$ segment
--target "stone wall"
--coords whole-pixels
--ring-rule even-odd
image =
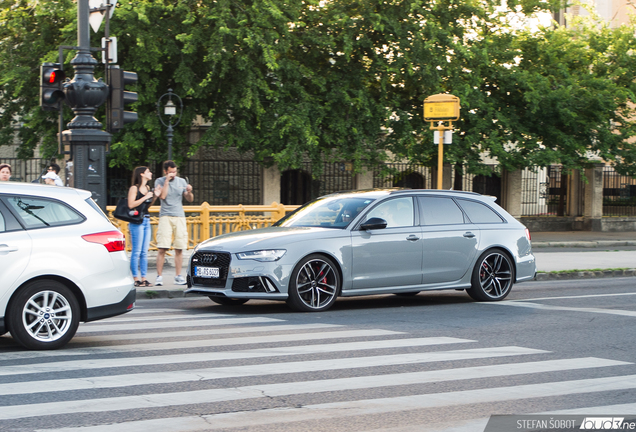
[[[522,217],[518,219],[532,232],[549,232],[572,231],[622,232],[629,232],[636,231],[636,217],[611,217],[597,218],[575,217]]]

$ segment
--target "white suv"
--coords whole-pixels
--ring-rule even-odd
[[[87,322],[122,314],[134,308],[136,293],[125,249],[125,236],[114,227],[92,199],[90,192],[78,189],[26,183],[0,182],[0,335],[9,332],[17,342],[29,349],[58,349],[72,339],[80,321]]]

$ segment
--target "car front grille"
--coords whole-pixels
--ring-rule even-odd
[[[226,282],[228,275],[229,267],[231,260],[231,255],[228,253],[218,252],[198,251],[192,256],[191,263],[190,273],[192,276],[192,285],[201,285],[213,287],[225,287]],[[219,278],[195,277],[195,273],[194,266],[211,267],[215,267],[219,268]]]

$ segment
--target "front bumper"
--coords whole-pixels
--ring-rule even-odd
[[[286,265],[279,261],[271,262],[261,262],[253,260],[238,260],[227,252],[205,251],[198,251],[191,258],[188,266],[187,279],[187,288],[184,293],[193,293],[210,296],[238,298],[283,300],[287,299],[287,284],[292,265]],[[194,277],[196,266],[209,267],[219,267],[219,278]]]

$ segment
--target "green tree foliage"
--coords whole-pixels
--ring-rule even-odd
[[[0,76],[0,145],[10,145],[14,143],[16,131],[20,145],[18,156],[24,158],[32,157],[34,148],[42,141],[49,155],[56,151],[58,123],[56,114],[39,110],[39,64],[45,61],[58,62],[58,45],[76,45],[75,15],[76,11],[74,4],[71,0],[65,0],[41,2],[0,0],[0,62],[3,66],[3,72]]]
[[[225,146],[253,152],[255,159],[265,164],[276,163],[282,168],[298,167],[305,156],[319,168],[322,161],[351,160],[357,170],[394,156],[433,166],[438,153],[428,124],[422,120],[422,100],[435,93],[451,93],[461,98],[462,118],[457,123],[453,146],[447,146],[446,161],[465,164],[475,173],[484,171],[484,156],[496,158],[506,169],[562,162],[568,169],[584,166],[591,154],[618,163],[625,172],[633,172],[636,157],[629,141],[634,134],[631,116],[634,33],[632,28],[613,29],[579,23],[571,29],[547,28],[531,33],[512,23],[552,5],[538,0],[507,1],[507,10],[496,0],[443,0],[435,2],[416,0],[222,0],[136,1],[120,0],[110,24],[111,35],[118,37],[120,67],[139,73],[139,101],[134,107],[140,119],[113,137],[111,164],[130,166],[166,158],[165,129],[156,115],[156,100],[170,88],[184,100],[184,115],[175,132],[174,147],[177,160],[194,154],[200,146]],[[58,44],[75,45],[75,5],[71,2],[13,2],[0,0],[0,60],[11,66],[0,82],[0,144],[12,143],[13,123],[20,118],[21,155],[27,156],[41,137],[49,154],[54,152],[56,116],[39,111],[36,84],[40,62],[56,60]],[[196,145],[187,144],[194,121],[205,124]],[[102,33],[92,35],[92,46],[98,46]],[[96,114],[103,120],[103,108]]]
[[[634,93],[633,72],[634,58],[632,50],[636,45],[633,28],[623,27],[613,30],[592,20],[572,20],[568,28],[558,28],[536,33],[523,32],[512,39],[509,52],[514,54],[514,61],[510,60],[503,73],[496,74],[496,79],[490,80],[485,93],[496,102],[486,105],[492,110],[490,116],[496,122],[493,134],[483,136],[490,153],[507,168],[511,169],[534,165],[541,166],[560,163],[567,169],[585,168],[592,159],[613,162],[619,171],[635,173],[634,155],[635,149],[630,143],[635,132],[633,111]]]

